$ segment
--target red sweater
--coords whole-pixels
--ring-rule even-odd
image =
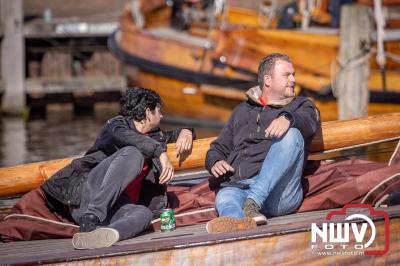
[[[128,196],[131,199],[132,203],[137,203],[139,199],[141,188],[142,182],[144,178],[145,178],[149,171],[150,167],[149,168],[149,164],[146,160],[143,165],[142,172],[126,187],[125,192]]]

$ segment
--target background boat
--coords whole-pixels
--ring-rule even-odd
[[[266,55],[273,52],[287,53],[291,58],[295,67],[298,94],[314,98],[321,111],[323,120],[337,120],[337,109],[331,83],[339,70],[336,60],[339,48],[339,37],[337,31],[327,29],[317,32],[294,30],[266,29],[254,21],[259,18],[259,12],[229,7],[225,14],[225,19],[215,17],[215,21],[209,23],[194,23],[184,30],[177,30],[171,26],[171,8],[164,5],[145,5],[139,10],[143,16],[143,24],[137,26],[132,8],[124,8],[120,24],[120,29],[109,38],[109,47],[119,58],[135,68],[128,72],[129,84],[151,88],[157,91],[165,101],[164,112],[171,115],[188,118],[226,121],[233,107],[243,100],[243,91],[256,84],[258,62]],[[369,77],[370,101],[369,114],[375,114],[389,111],[400,111],[400,91],[398,70],[400,65],[393,61],[388,61],[386,73],[386,92],[382,88],[382,77],[374,60],[371,56],[371,73]],[[388,52],[399,55],[398,42],[392,41],[385,44]],[[249,16],[254,19],[249,23]]]

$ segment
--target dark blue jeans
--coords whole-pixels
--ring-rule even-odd
[[[127,196],[123,192],[130,182],[131,182],[139,175],[142,170],[144,161],[144,156],[134,147],[128,146],[119,150],[104,160],[91,170],[86,181],[83,185],[80,207],[71,209],[71,214],[75,222],[79,223],[80,218],[86,213],[95,214],[100,220],[100,225],[116,229],[119,233],[121,240],[133,237],[146,229],[150,224],[153,214],[146,206],[132,204]]]

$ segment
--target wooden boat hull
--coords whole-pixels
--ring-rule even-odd
[[[237,103],[220,96],[217,102],[202,92],[201,86],[205,85],[218,86],[224,89],[234,88],[243,90],[256,84],[256,76],[259,59],[272,52],[280,52],[288,54],[291,58],[295,66],[297,84],[304,89],[320,93],[321,89],[325,89],[330,86],[331,81],[330,76],[338,68],[335,64],[338,51],[339,41],[338,35],[308,33],[285,30],[268,30],[257,27],[241,27],[223,32],[215,30],[210,33],[209,38],[192,34],[191,31],[185,32],[174,31],[168,28],[168,20],[164,18],[161,30],[155,27],[155,18],[149,15],[147,28],[139,29],[133,24],[129,10],[125,10],[121,22],[121,30],[111,37],[109,43],[110,49],[120,58],[129,64],[135,66],[138,70],[129,75],[130,85],[137,85],[151,88],[161,94],[165,103],[165,113],[172,116],[213,121],[225,122],[229,113]],[[372,108],[370,114],[381,113],[380,109],[395,108],[390,111],[395,112],[400,109],[400,82],[398,73],[394,70],[400,66],[392,62],[388,63],[387,80],[388,91],[398,93],[389,95],[381,90],[382,79],[375,63],[371,58],[372,71],[369,80],[369,87],[382,100],[376,101],[375,97],[371,97]],[[323,120],[327,121],[336,119],[337,108],[332,108],[330,103],[330,108],[321,110]],[[398,53],[397,43],[387,43],[387,49],[392,52]],[[320,103],[321,108],[327,106]],[[331,96],[330,101],[335,101]]]
[[[383,209],[390,217],[390,247],[386,254],[377,256],[359,255],[318,255],[311,250],[311,223],[321,224],[326,221],[326,215],[330,210],[288,215],[270,219],[270,224],[258,227],[254,230],[219,234],[207,234],[204,224],[187,227],[181,227],[172,232],[163,233],[159,231],[142,235],[129,240],[123,241],[114,246],[107,248],[88,250],[73,250],[70,239],[32,241],[8,243],[0,243],[0,260],[5,264],[64,263],[68,261],[68,265],[145,265],[244,265],[248,264],[261,265],[283,265],[328,265],[332,264],[349,265],[395,265],[400,259],[398,248],[400,241],[400,206],[395,206]],[[384,235],[385,223],[375,217],[375,225],[377,232],[374,249],[384,250],[385,242]],[[344,222],[343,217],[335,220],[335,222]],[[361,214],[367,214],[361,210]]]
[[[132,85],[137,85],[153,89],[160,95],[163,100],[163,112],[168,115],[196,120],[215,121],[223,122],[227,121],[231,114],[234,107],[247,99],[243,90],[225,87],[205,85],[201,85],[194,83],[186,82],[168,77],[156,75],[147,71],[137,70],[135,78],[130,77],[128,82]],[[380,96],[373,93],[372,100],[368,106],[368,115],[375,115],[396,112],[400,112],[400,95],[395,94],[392,98],[388,93],[384,100],[379,100]],[[338,113],[337,102],[332,97],[327,99],[316,95],[316,97],[310,96],[320,111],[322,121],[332,121],[338,119]]]
[[[215,244],[208,242],[207,245],[175,249],[163,251],[97,259],[87,260],[84,263],[100,263],[108,265],[120,264],[131,265],[139,265],[145,261],[148,265],[168,264],[184,265],[188,263],[192,265],[244,265],[248,264],[257,265],[279,265],[285,263],[285,265],[364,265],[391,265],[390,261],[394,262],[400,260],[400,256],[396,247],[400,242],[400,238],[398,234],[400,231],[400,219],[392,219],[390,228],[391,236],[390,242],[393,248],[386,254],[382,256],[368,256],[367,259],[364,255],[354,256],[338,255],[334,256],[313,254],[310,249],[311,234],[307,231],[303,232],[251,239],[235,239],[231,241]],[[381,238],[377,240],[380,244],[376,248],[384,249],[384,239]],[[378,222],[378,230],[384,226],[382,222]],[[247,252],[239,252],[245,250]]]
[[[400,113],[388,114],[368,117],[351,120],[333,121],[323,123],[321,131],[317,133],[313,140],[309,149],[311,153],[318,153],[331,151],[354,147],[385,141],[399,139],[400,137]],[[39,186],[48,178],[71,161],[72,158],[35,163],[11,167],[0,168],[0,197],[22,193],[29,191]],[[168,155],[173,165],[175,170],[181,170],[199,168],[204,168],[205,157],[211,142],[216,138],[207,138],[194,141],[191,153],[181,157],[177,158],[174,152],[173,144],[168,144]]]

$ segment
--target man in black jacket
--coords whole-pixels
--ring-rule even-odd
[[[292,213],[300,206],[303,196],[301,178],[306,149],[320,125],[319,113],[316,107],[309,99],[302,97],[296,97],[294,92],[295,82],[295,72],[289,57],[282,54],[274,53],[265,58],[259,63],[258,78],[259,86],[251,88],[247,93],[248,100],[237,106],[219,136],[211,145],[206,157],[206,169],[215,176],[222,179],[222,188],[217,194],[215,206],[220,217],[208,223],[206,228],[210,232],[221,232],[255,227],[258,224],[266,224],[266,216],[277,216]]]
[[[74,221],[80,225],[80,233],[75,234],[72,241],[75,248],[80,249],[104,247],[110,246],[117,241],[130,238],[145,230],[150,224],[152,218],[158,216],[167,203],[165,185],[173,178],[174,170],[166,153],[166,143],[175,142],[177,155],[189,151],[194,137],[193,130],[185,129],[164,132],[159,129],[161,117],[161,99],[155,92],[142,88],[128,88],[126,95],[122,97],[119,116],[108,120],[93,145],[88,151],[84,157],[74,160],[71,164],[58,172],[42,186],[50,205],[57,206],[62,205],[67,206]]]

